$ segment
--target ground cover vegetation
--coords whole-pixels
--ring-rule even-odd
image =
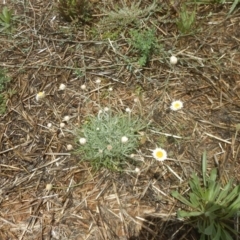
[[[10,1],[1,2],[0,15],[1,60],[0,67],[0,159],[1,179],[0,239],[133,239],[185,239],[189,240],[208,239],[239,239],[240,171],[240,140],[239,136],[240,112],[240,45],[239,24],[240,20],[239,1],[210,0],[206,1],[195,0],[167,1],[163,0],[149,1],[108,0]]]

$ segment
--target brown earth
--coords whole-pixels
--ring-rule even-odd
[[[116,1],[91,1],[92,19],[85,24],[77,24],[66,22],[58,14],[56,1],[6,1],[6,6],[14,11],[14,26],[11,33],[1,33],[0,66],[7,70],[12,80],[7,86],[8,91],[7,110],[0,117],[0,182],[1,186],[0,239],[86,239],[90,240],[103,239],[191,239],[195,240],[199,239],[198,232],[176,219],[176,210],[181,206],[170,194],[172,190],[178,189],[185,192],[191,172],[201,173],[201,158],[203,151],[207,149],[209,169],[215,166],[219,169],[219,181],[226,183],[231,177],[237,185],[240,181],[240,140],[238,130],[240,119],[240,14],[238,9],[228,16],[230,4],[199,4],[196,9],[197,13],[193,32],[186,34],[180,34],[175,22],[178,17],[181,3],[172,4],[160,0],[156,1],[159,8],[148,17],[144,16],[138,20],[143,28],[154,28],[159,42],[165,50],[160,53],[154,53],[146,66],[141,68],[132,60],[134,56],[128,41],[129,36],[128,29],[136,23],[131,23],[114,39],[104,37],[104,30],[100,20],[107,16],[104,10],[111,11]],[[103,169],[94,173],[89,163],[67,150],[67,143],[77,147],[71,132],[75,127],[80,127],[89,115],[97,113],[99,109],[98,96],[100,90],[101,106],[105,106],[109,104],[108,91],[110,85],[113,89],[111,96],[111,108],[122,112],[129,106],[135,115],[139,115],[151,123],[144,133],[145,139],[135,153],[140,173],[135,172],[136,165],[129,164],[124,172],[118,173]],[[160,145],[167,150],[169,159],[162,164],[152,159],[150,150]],[[171,101],[181,99],[185,105],[180,112],[169,111]],[[178,57],[178,65],[170,66],[169,57],[173,54]],[[62,130],[59,125],[65,115],[70,116],[70,120]],[[39,91],[45,91],[46,97],[41,101],[36,101],[35,96]],[[152,3],[145,1],[140,5],[143,9]],[[101,85],[99,89],[95,82],[97,78],[101,78]],[[58,90],[61,83],[66,85],[66,90]],[[84,92],[80,87],[84,84],[88,87]],[[46,184],[52,184],[52,188],[47,191]],[[130,64],[125,62],[125,58],[130,59]],[[53,127],[49,128],[47,123],[52,123]]]

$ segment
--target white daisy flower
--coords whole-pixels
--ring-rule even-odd
[[[167,153],[164,149],[160,148],[156,148],[155,151],[154,149],[152,154],[154,158],[158,161],[162,161],[166,160],[167,156]]]
[[[38,101],[42,99],[46,96],[45,93],[45,91],[37,93],[36,98],[37,102]]]
[[[179,100],[175,100],[177,101],[173,101],[171,104],[170,109],[174,111],[180,110],[183,106],[183,102]]]
[[[63,128],[65,125],[66,124],[62,122],[61,124],[60,122],[60,128]]]
[[[49,128],[53,127],[52,126],[52,123],[48,123],[47,126]]]

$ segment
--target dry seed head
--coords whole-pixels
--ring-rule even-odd
[[[71,119],[70,118],[69,116],[64,116],[63,121],[67,122]]]
[[[81,85],[81,89],[84,90],[86,90],[86,85],[82,84],[84,85]]]
[[[135,168],[135,172],[138,173],[140,172],[140,170],[137,166],[137,168]]]
[[[67,150],[69,151],[73,149],[73,146],[70,144],[67,145]]]
[[[100,84],[101,83],[101,79],[99,78],[97,78],[96,81],[97,84]]]
[[[111,145],[107,145],[107,150],[110,151],[111,151],[113,147]]]
[[[131,109],[128,107],[124,110],[126,110],[126,112],[131,113]]]
[[[46,186],[46,190],[49,191],[52,189],[53,185],[51,184],[47,184]]]
[[[66,89],[66,85],[64,84],[60,84],[59,89],[60,90],[65,90]]]
[[[124,135],[121,139],[122,144],[123,143],[126,143],[128,140],[129,139],[125,136]]]
[[[80,144],[82,145],[86,144],[87,141],[86,138],[80,138],[79,141]]]
[[[170,62],[172,65],[176,65],[178,61],[177,57],[175,56],[171,56],[170,58]]]

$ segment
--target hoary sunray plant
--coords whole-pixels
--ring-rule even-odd
[[[141,1],[131,1],[131,3],[129,7],[126,3],[122,2],[122,6],[113,6],[113,11],[109,11],[109,9],[105,10],[103,8],[103,11],[107,16],[103,18],[100,22],[100,25],[102,25],[105,31],[108,30],[112,31],[117,28],[124,29],[130,26],[130,25],[134,25],[135,26],[140,24],[138,23],[147,18],[156,11],[160,9],[159,8],[155,1],[145,7],[144,8],[139,5],[141,5]]]
[[[209,176],[207,175],[206,164],[206,152],[204,152],[202,162],[202,174],[203,182],[200,181],[199,177],[195,174],[193,174],[189,182],[190,192],[186,194],[186,197],[181,194],[177,191],[172,191],[172,196],[179,200],[181,202],[186,205],[187,210],[180,210],[177,212],[177,216],[184,219],[196,228],[197,228],[201,236],[200,240],[233,240],[233,236],[238,234],[234,228],[233,219],[239,216],[240,208],[240,185],[233,187],[233,181],[231,180],[224,186],[221,185],[217,176],[217,169],[212,169]]]
[[[126,165],[129,155],[135,151],[139,144],[139,136],[138,132],[142,129],[146,127],[141,119],[136,118],[130,115],[132,113],[113,113],[107,108],[103,109],[105,110],[100,110],[97,116],[92,116],[88,118],[81,128],[76,131],[76,141],[79,146],[76,152],[81,158],[82,160],[86,160],[90,162],[94,169],[99,169],[103,167],[113,170],[118,171],[122,170]]]

